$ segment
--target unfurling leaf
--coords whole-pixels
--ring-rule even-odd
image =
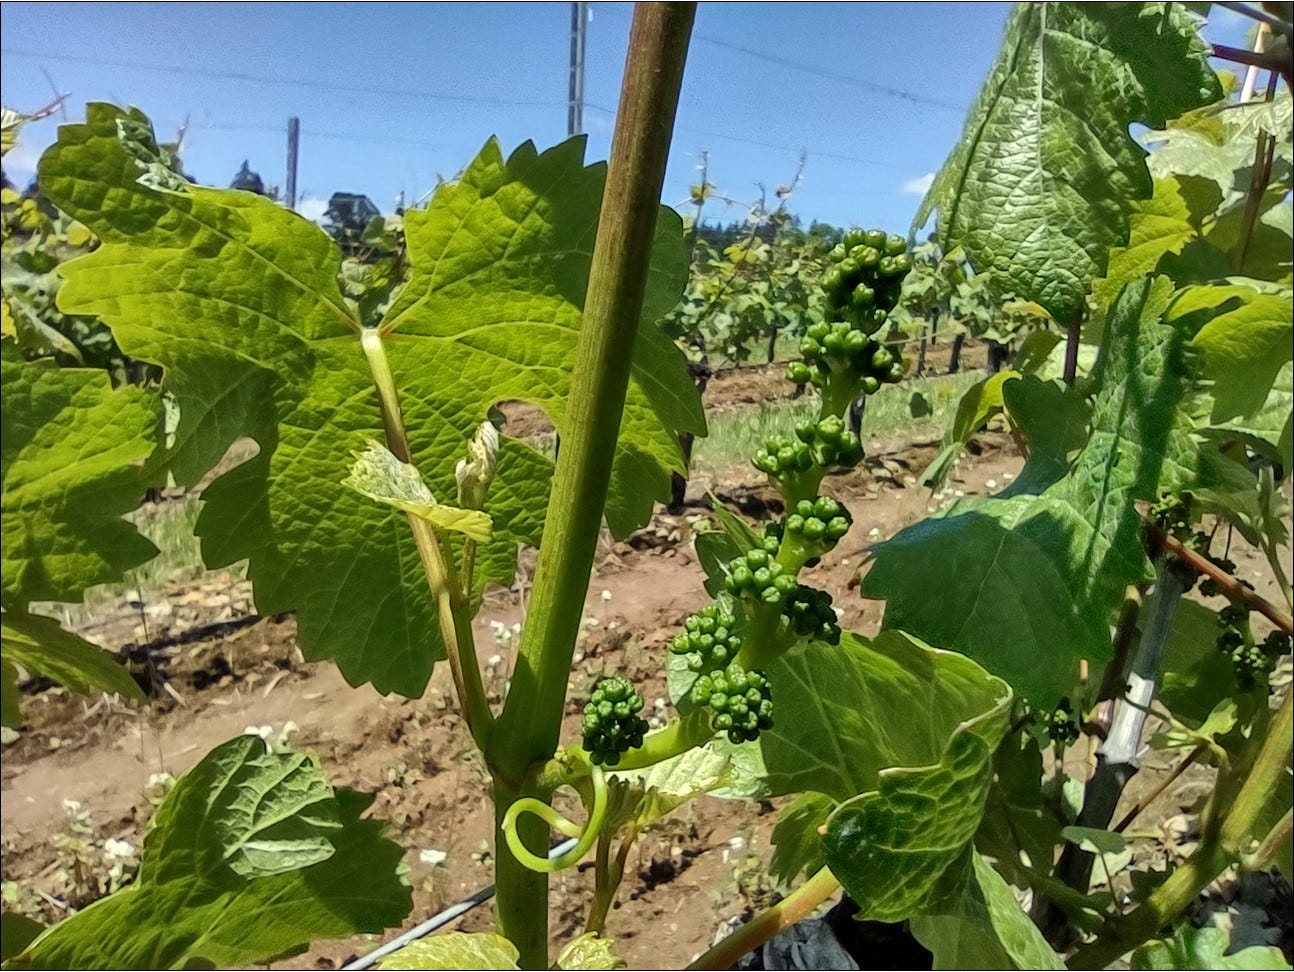
[[[491,522],[488,514],[474,509],[462,509],[437,503],[415,467],[401,461],[381,444],[371,440],[366,450],[356,454],[356,460],[343,484],[369,498],[422,518],[438,530],[458,532],[479,543],[489,543],[491,539]]]

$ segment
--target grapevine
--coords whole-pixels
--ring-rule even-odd
[[[1175,967],[1225,946],[1185,921],[1200,893],[1229,869],[1288,868],[1292,697],[1275,673],[1291,649],[1286,544],[1290,319],[1287,19],[1256,8],[1270,51],[1206,45],[1193,6],[1064,3],[1015,7],[999,57],[911,226],[926,246],[877,228],[795,235],[785,204],[801,172],[722,253],[701,237],[700,212],[713,191],[703,164],[692,233],[661,201],[694,12],[686,3],[637,8],[608,166],[586,161],[584,140],[506,153],[493,139],[422,207],[365,228],[363,264],[319,228],[257,193],[197,185],[140,111],[95,104],[41,158],[38,194],[4,196],[4,724],[22,728],[19,686],[37,674],[75,690],[141,694],[115,658],[40,611],[116,581],[157,554],[130,518],[146,494],[204,484],[197,533],[207,568],[244,563],[260,615],[294,614],[303,655],[336,663],[348,683],[420,699],[442,660],[494,806],[495,935],[434,936],[393,963],[419,967],[616,967],[614,899],[634,842],[664,814],[700,795],[787,801],[774,830],[774,876],[788,896],[694,963],[722,969],[843,887],[864,919],[907,929],[940,967]],[[243,735],[201,757],[158,807],[132,886],[44,928],[6,909],[6,967],[247,967],[306,949],[314,938],[378,935],[405,922],[414,901],[399,845],[368,812],[371,799],[330,784],[317,757]],[[576,703],[576,650],[602,528],[621,539],[649,522],[706,421],[683,351],[747,356],[752,339],[798,342],[785,377],[817,412],[759,443],[750,459],[771,516],[752,525],[718,503],[694,545],[710,598],[656,645],[664,672],[649,683],[610,673]],[[864,464],[850,405],[909,375],[902,328],[919,308],[957,318],[995,343],[995,371],[958,404],[938,482],[977,431],[1002,420],[1024,461],[1010,485],[991,484],[864,548],[855,588],[884,606],[875,638],[846,630],[858,606],[836,602],[812,580],[859,557],[855,517],[834,485]],[[1195,849],[1132,896],[1091,892],[1095,854],[1140,838],[1126,827],[1174,778],[1171,773],[1116,825],[1113,816],[1148,744],[1212,776]],[[491,584],[514,584],[521,548],[539,550],[509,679],[477,655],[475,618]],[[581,865],[592,871],[595,901],[586,934],[553,962],[548,921],[551,874]],[[540,407],[562,437],[557,463],[508,432],[501,401]],[[1267,76],[1266,98],[1227,95],[1209,59],[1236,57]],[[1087,738],[1095,766],[1043,757]],[[1266,557],[1273,583],[1238,576],[1254,549]],[[4,149],[31,114],[4,112]],[[579,822],[558,808],[571,791],[584,807]],[[1265,951],[1234,959],[1250,968],[1276,964]],[[573,843],[549,857],[554,830]],[[234,443],[255,445],[231,467]]]

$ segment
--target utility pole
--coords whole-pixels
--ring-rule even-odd
[[[579,0],[571,4],[570,74],[569,79],[567,135],[571,136],[581,133],[583,129],[582,116],[584,97],[584,62],[587,15],[587,3]]]
[[[288,119],[288,126],[286,192],[287,207],[291,210],[295,210],[297,198],[296,192],[297,180],[299,134],[300,130],[298,117],[293,116]]]

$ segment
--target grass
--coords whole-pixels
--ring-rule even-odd
[[[867,439],[901,432],[913,438],[938,438],[949,424],[960,398],[982,375],[970,372],[943,376],[907,380],[897,385],[886,385],[868,399],[862,422],[862,437],[866,446]],[[819,402],[816,396],[807,393],[803,398],[747,407],[708,416],[710,435],[696,442],[692,468],[699,473],[715,474],[748,464],[751,456],[773,435],[793,436],[796,425],[817,415]],[[913,396],[920,393],[929,404],[932,413],[917,420],[912,417],[910,405]]]

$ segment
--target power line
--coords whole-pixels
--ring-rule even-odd
[[[1,47],[0,53],[37,60],[46,60],[150,71],[174,75],[191,76],[330,91],[428,99],[463,103],[537,107],[552,107],[564,103],[556,100],[518,99],[468,95],[374,85],[343,84],[296,77],[251,74],[251,73],[135,62],[38,52],[7,47]]]
[[[737,52],[764,61],[913,103],[926,105],[962,115],[966,110],[966,106],[933,98],[904,89],[824,68],[814,64],[798,61],[775,54],[732,42],[716,36],[693,31],[692,39]],[[614,8],[602,6],[600,11],[624,18],[624,14]]]
[[[301,127],[301,134],[312,137],[357,142],[384,142],[428,147],[441,151],[449,149],[446,145],[421,139],[356,132],[329,130]],[[197,131],[254,131],[280,133],[284,130],[282,125],[247,123],[211,123],[193,127]]]
[[[909,166],[851,155],[768,141],[684,125],[676,125],[675,130],[754,146],[794,152],[804,152],[811,158],[825,158],[905,171],[910,170]],[[609,109],[586,102],[585,107],[611,114],[615,114]]]
[[[740,53],[771,63],[917,104],[921,104],[960,114],[965,113],[966,107],[887,85],[765,52],[706,34],[694,33],[693,37],[697,40]]]

